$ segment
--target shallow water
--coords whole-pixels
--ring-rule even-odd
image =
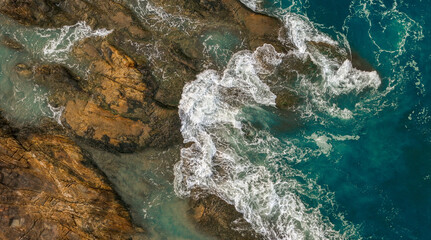
[[[105,29],[99,29],[94,31],[84,22],[80,22],[72,26],[66,26],[56,29],[46,29],[25,27],[1,15],[0,16],[0,38],[8,38],[22,45],[23,49],[21,50],[10,49],[0,44],[0,86],[0,106],[7,118],[18,125],[37,124],[42,118],[47,117],[59,122],[62,106],[51,106],[48,100],[49,92],[46,88],[35,83],[32,75],[36,64],[62,64],[74,70],[77,75],[85,77],[86,67],[78,65],[76,60],[70,55],[70,51],[75,43],[86,38],[93,37],[104,37],[111,32]],[[17,74],[17,64],[25,64],[28,74]]]
[[[22,79],[13,71],[18,63],[27,62],[29,58],[27,54],[23,53],[18,53],[0,45],[0,86],[1,84],[0,93],[0,107],[9,119],[13,119],[18,122],[31,122],[35,119],[48,114],[49,110],[47,106],[46,99],[47,90],[37,86],[29,79]]]
[[[132,154],[114,154],[103,151],[81,144],[85,150],[89,152],[97,165],[107,176],[125,203],[130,206],[131,211],[134,222],[145,229],[151,239],[159,240],[164,239],[191,239],[195,240],[202,239],[212,239],[197,230],[187,214],[189,207],[187,200],[178,198],[175,194],[173,188],[173,163],[179,159],[179,146],[174,146],[160,153],[160,150],[148,149],[140,153]]]

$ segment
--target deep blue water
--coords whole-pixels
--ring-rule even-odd
[[[368,111],[358,111],[352,120],[338,120],[322,114],[318,121],[306,120],[300,129],[279,134],[276,137],[301,139],[301,135],[308,135],[312,133],[326,134],[357,135],[360,139],[343,141],[328,141],[333,146],[329,153],[311,157],[306,161],[296,164],[295,168],[316,179],[319,185],[325,186],[334,194],[337,205],[337,212],[343,212],[346,219],[357,226],[361,237],[365,239],[431,239],[431,91],[431,0],[362,1],[311,0],[302,4],[297,4],[290,10],[306,16],[313,22],[319,25],[320,30],[329,34],[335,30],[345,35],[352,49],[356,51],[377,70],[382,80],[378,95],[365,95],[360,98],[376,98]],[[266,1],[264,11],[271,14],[288,9],[293,1]],[[352,100],[348,98],[339,100],[336,104],[343,105]],[[321,124],[322,117],[329,124]],[[363,99],[354,102],[367,101]]]

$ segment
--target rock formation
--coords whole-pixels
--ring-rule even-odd
[[[233,206],[221,200],[216,195],[208,195],[190,199],[190,203],[191,207],[189,213],[192,219],[197,222],[197,226],[201,229],[220,239],[225,239],[240,240],[244,239],[251,240],[264,239],[253,231],[249,223],[244,220],[242,214],[238,213]]]
[[[128,212],[121,204],[104,177],[96,170],[91,165],[77,145],[65,136],[58,134],[28,133],[22,134],[9,127],[4,119],[0,119],[0,229],[0,239],[126,239],[137,235],[139,231],[132,226]]]

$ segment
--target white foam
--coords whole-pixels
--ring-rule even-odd
[[[43,47],[43,58],[48,61],[63,62],[68,59],[68,54],[75,43],[82,40],[86,38],[95,37],[104,37],[110,34],[113,30],[108,30],[103,28],[101,29],[94,30],[83,21],[80,21],[74,25],[64,26],[60,29],[42,29],[38,31],[39,35],[44,38],[48,38],[52,39]]]
[[[376,71],[369,72],[358,70],[353,67],[351,61],[347,59],[350,49],[345,49],[346,42],[339,43],[317,29],[306,17],[291,13],[287,13],[284,18],[285,26],[287,30],[285,36],[280,36],[280,40],[286,44],[293,44],[296,48],[290,52],[290,56],[305,60],[309,59],[317,66],[320,71],[321,81],[316,81],[305,75],[299,75],[299,88],[300,94],[308,96],[307,100],[308,104],[302,110],[304,113],[303,117],[308,116],[316,117],[316,110],[319,112],[324,112],[332,117],[336,117],[342,119],[352,119],[357,109],[349,109],[339,107],[335,99],[340,95],[357,95],[365,90],[377,90],[381,83],[381,80]],[[330,46],[337,55],[344,56],[346,59],[342,62],[334,56],[322,52],[314,46],[317,44]],[[338,39],[345,39],[343,36]]]
[[[381,82],[379,77],[376,71],[369,72],[363,71],[358,70],[352,67],[352,64],[350,60],[345,60],[335,73],[328,76],[326,84],[328,89],[330,89],[332,93],[337,95],[350,93],[353,92],[357,94],[361,92],[367,88],[376,89],[380,86]]]
[[[328,134],[316,133],[312,133],[311,136],[305,138],[313,140],[318,147],[320,152],[327,156],[329,156],[329,155],[333,149],[333,144],[332,146],[331,141],[348,141],[359,140],[360,136],[342,135],[335,135],[330,133]]]
[[[256,49],[257,50],[253,53],[253,57],[256,61],[255,67],[259,74],[271,74],[277,66],[281,64],[283,60],[282,58],[286,55],[285,54],[279,53],[276,51],[274,47],[270,44],[264,44],[264,45]]]
[[[308,53],[307,48],[307,42],[311,42],[326,43],[330,45],[337,45],[337,42],[332,39],[328,36],[318,31],[310,21],[304,16],[299,15],[297,14],[291,13],[285,15],[284,20],[285,26],[288,31],[287,36],[291,43],[292,43],[296,46],[297,50],[300,54]]]
[[[146,24],[150,26],[155,30],[161,33],[166,34],[174,28],[181,30],[188,34],[188,31],[195,28],[198,23],[180,14],[181,10],[180,8],[176,9],[175,13],[168,12],[163,8],[155,4],[148,0],[136,0],[131,3],[130,6],[138,15],[142,21]]]
[[[266,45],[253,52],[242,51],[235,54],[222,74],[212,70],[207,70],[197,76],[196,80],[187,84],[184,88],[179,107],[179,112],[182,124],[181,130],[185,143],[191,143],[191,147],[181,149],[181,159],[175,166],[175,178],[174,185],[176,193],[183,197],[189,196],[193,189],[200,189],[218,196],[227,202],[233,204],[237,210],[243,213],[246,220],[252,224],[253,228],[267,239],[344,239],[344,235],[333,229],[333,225],[321,214],[318,207],[314,208],[309,206],[302,201],[299,192],[319,201],[327,194],[318,185],[287,165],[280,166],[280,162],[287,157],[295,158],[301,151],[293,145],[287,145],[274,137],[268,131],[255,129],[241,112],[244,107],[252,108],[256,111],[265,111],[259,106],[275,106],[275,96],[259,78],[259,74],[266,74],[268,64],[278,65],[281,61],[270,57],[277,53],[270,46]],[[256,154],[266,156],[263,160],[252,156]],[[308,194],[317,190],[318,196]]]
[[[48,106],[52,114],[51,117],[53,119],[61,126],[63,126],[62,121],[61,123],[61,118],[65,108],[64,106],[57,107],[53,107],[52,105],[48,103]]]
[[[324,135],[320,135],[320,136],[315,133],[314,133],[309,137],[314,140],[316,144],[320,149],[320,150],[323,154],[328,155],[332,149],[332,144],[331,144],[327,142],[331,139],[328,136]]]
[[[264,1],[262,0],[240,0],[241,2],[249,8],[254,11],[262,10],[260,6]]]

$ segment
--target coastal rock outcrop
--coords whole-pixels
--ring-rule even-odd
[[[76,135],[89,139],[102,142],[105,144],[121,148],[123,151],[134,150],[135,145],[144,146],[146,145],[149,139],[150,127],[140,121],[135,121],[115,115],[108,111],[99,107],[93,101],[86,102],[82,100],[71,100],[66,104],[64,115],[64,120]]]
[[[127,210],[123,207],[103,176],[94,169],[76,144],[67,138],[59,134],[27,133],[22,136],[20,132],[9,127],[4,119],[0,119],[0,239],[125,239],[138,236],[140,231],[134,228]]]
[[[205,195],[198,198],[190,198],[190,206],[189,214],[192,220],[196,222],[198,227],[203,230],[220,239],[245,240],[253,240],[264,239],[254,231],[248,222],[244,221],[242,214],[236,211],[234,207],[221,199],[214,195]]]
[[[202,40],[202,35],[209,30],[214,29],[225,32],[229,32],[240,37],[242,44],[237,50],[250,48],[254,49],[265,42],[273,44],[280,52],[285,49],[277,40],[281,22],[275,18],[255,13],[236,0],[210,1],[187,1],[183,0],[167,1],[163,0],[153,1],[155,8],[162,6],[166,14],[174,16],[179,12],[190,19],[191,28],[183,29],[177,26],[170,26],[168,22],[164,31],[159,32],[146,22],[137,18],[135,13],[123,5],[115,1],[108,1],[98,0],[90,2],[79,0],[56,1],[48,0],[18,1],[8,0],[1,0],[0,5],[0,12],[11,17],[22,24],[43,27],[61,27],[67,25],[72,25],[80,21],[84,21],[94,29],[103,28],[113,31],[107,38],[109,44],[122,50],[140,66],[144,66],[150,71],[154,78],[154,99],[167,106],[177,106],[181,97],[182,88],[185,83],[194,80],[196,74],[202,71],[208,66],[217,66],[214,61],[203,53],[204,48]],[[148,54],[149,49],[155,51],[156,56]]]
[[[144,70],[138,70],[137,64],[129,57],[106,42],[91,42],[87,41],[75,48],[75,53],[82,61],[91,63],[88,70],[89,76],[87,80],[83,80],[79,77],[72,74],[67,68],[57,65],[45,65],[35,66],[33,74],[26,77],[34,79],[38,83],[50,89],[50,101],[53,106],[63,107],[62,121],[65,127],[78,136],[88,139],[123,152],[131,152],[147,146],[163,147],[180,141],[180,123],[176,109],[162,106],[153,99],[153,92],[151,88],[151,76]],[[21,73],[21,68],[17,68]]]

